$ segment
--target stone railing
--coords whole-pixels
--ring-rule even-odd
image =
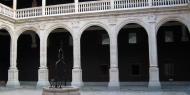
[[[141,8],[149,6],[149,0],[114,0],[114,9],[118,9],[129,8]]]
[[[16,12],[12,11],[14,10],[1,4],[0,5],[0,14],[2,14],[10,17],[14,17],[14,12],[15,13],[15,18],[21,19],[24,18],[44,16],[48,16],[61,15],[78,13],[93,12],[99,12],[119,10],[136,9],[142,8],[141,9],[145,8],[164,7],[184,6],[187,6],[190,1],[190,0],[100,0],[96,1],[80,2],[78,4],[74,3],[64,4],[55,5],[47,6],[43,10],[42,7],[36,7],[32,8],[20,9],[16,10]],[[44,10],[46,11],[41,11]],[[46,13],[41,13],[44,12]]]
[[[14,17],[14,13],[13,9],[6,6],[0,3],[0,14],[10,17]]]
[[[47,6],[45,9],[45,15],[56,15],[70,13],[74,13],[75,11],[75,4],[73,3],[69,4],[63,4],[57,5]]]
[[[188,4],[189,1],[190,3],[190,0],[152,0],[152,6],[166,6],[179,5]]]
[[[81,12],[94,11],[102,11],[111,9],[111,7],[110,0],[102,0],[100,1],[95,1],[87,2],[83,2],[79,3],[79,10],[77,11]]]
[[[16,18],[21,18],[34,17],[41,16],[42,14],[42,8],[40,7],[33,7],[35,8],[30,8],[20,9],[16,10]]]

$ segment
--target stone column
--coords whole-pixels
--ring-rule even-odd
[[[75,12],[78,13],[78,0],[75,0],[74,4],[75,2]]]
[[[40,67],[38,73],[38,81],[37,86],[40,87],[48,86],[49,85],[48,76],[47,61],[47,37],[48,36],[44,35],[44,31],[43,30],[39,33],[41,33],[40,36]]]
[[[13,4],[14,16],[16,19],[16,14],[17,4],[17,0],[13,0]]]
[[[152,7],[152,0],[148,0],[149,7]]]
[[[113,11],[114,9],[114,0],[110,0],[111,8]]]
[[[158,63],[157,48],[157,39],[156,35],[157,33],[155,27],[155,23],[154,21],[152,22],[153,21],[149,22],[149,26],[148,24],[149,28],[148,30],[149,32],[149,60],[150,64],[149,71],[149,88],[159,88],[161,87],[159,79],[159,72]]]
[[[82,77],[81,62],[81,57],[80,50],[81,52],[80,47],[80,36],[78,35],[79,31],[78,28],[76,29],[74,29],[73,36],[73,53],[74,61],[73,59],[74,62],[72,72],[72,86],[79,86],[77,87],[83,86]]]
[[[10,58],[10,63],[11,61],[10,66],[10,67],[8,71],[8,78],[7,87],[11,87],[16,88],[20,86],[20,84],[18,78],[18,70],[16,66],[17,64],[17,39],[18,39],[17,35],[13,35],[15,36],[12,36],[11,43]]]
[[[115,24],[114,26],[112,25],[110,26],[112,31],[110,37],[110,72],[109,72],[110,74],[109,87],[117,87],[121,86],[119,84],[119,77],[118,62],[118,52],[117,39],[117,35],[115,31]]]
[[[42,16],[46,15],[45,14],[45,12],[46,0],[42,0]]]

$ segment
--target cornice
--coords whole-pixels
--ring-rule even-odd
[[[71,14],[60,15],[52,16],[45,16],[29,18],[21,19],[14,19],[1,15],[0,16],[1,19],[4,19],[8,21],[12,22],[16,24],[28,23],[35,22],[48,21],[65,20],[79,19],[96,18],[111,16],[126,16],[131,16],[138,15],[136,16],[143,15],[151,14],[160,15],[168,15],[166,14],[171,13],[175,14],[175,13],[179,14],[179,12],[184,12],[182,13],[190,12],[190,8],[187,6],[177,6],[173,7],[158,7],[148,8],[150,7],[144,8],[128,9],[117,10],[111,11],[94,12],[75,13]]]
[[[5,16],[1,14],[0,15],[0,19],[13,23],[17,22],[16,21],[16,20],[7,16]]]

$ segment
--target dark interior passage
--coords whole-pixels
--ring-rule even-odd
[[[21,85],[32,85],[30,84],[28,83],[33,83],[33,85],[36,85],[36,83],[38,80],[38,70],[40,63],[40,41],[38,35],[33,31],[26,31],[20,35],[17,42],[17,65],[19,72],[19,80],[21,83]]]
[[[144,81],[148,82],[149,78],[149,61],[148,36],[144,28],[139,25],[135,24],[127,24],[129,25],[125,25],[120,31],[118,35],[118,58],[119,74],[119,78],[121,82],[134,81]]]
[[[8,71],[10,64],[10,41],[11,39],[9,34],[8,31],[7,31],[3,29],[1,29],[0,32],[0,45],[1,43],[0,48],[0,81],[3,81],[4,83],[7,82],[8,78]]]
[[[60,28],[58,29],[56,29],[50,33],[49,37],[48,37],[47,60],[48,67],[49,71],[49,80],[53,80],[54,79],[55,81],[55,66],[57,65],[55,65],[58,60],[58,56],[59,50],[61,47],[63,51],[64,61],[66,65],[64,65],[61,67],[59,68],[62,68],[59,72],[63,75],[59,77],[62,78],[59,80],[64,81],[66,81],[70,83],[72,80],[72,75],[73,59],[73,40],[71,34],[69,33],[70,32],[64,29]]]
[[[92,26],[90,27],[84,31],[81,37],[81,61],[82,69],[83,81],[86,82],[108,82],[109,80],[109,71],[110,57],[109,41],[109,37],[106,31],[102,28],[98,26]]]
[[[190,81],[190,77],[189,75],[190,71],[189,66],[190,68],[190,37],[189,32],[186,26],[179,22],[171,21],[164,24],[159,28],[157,36],[158,52],[158,60],[160,75],[160,81]]]
[[[17,8],[20,9],[25,8],[38,7],[42,6],[42,0],[17,0]],[[51,5],[62,4],[73,3],[76,1],[74,0],[46,0],[46,5]],[[1,3],[12,8],[13,6],[13,0],[0,0],[0,4]],[[99,1],[97,0],[78,0],[79,2],[94,1]]]

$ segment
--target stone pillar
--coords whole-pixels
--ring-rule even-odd
[[[157,39],[156,35],[157,33],[155,27],[155,22],[151,22],[153,21],[149,22],[149,26],[148,24],[149,28],[148,30],[149,32],[149,60],[150,64],[149,71],[149,88],[159,88],[161,87],[159,79],[159,72],[158,63],[157,48]]]
[[[76,0],[74,1],[75,5],[75,11],[77,14],[79,9],[78,8],[78,2],[80,1]]]
[[[10,66],[10,67],[8,71],[8,78],[7,87],[10,87],[13,88],[11,87],[16,88],[20,86],[20,84],[18,78],[18,70],[16,66],[17,64],[17,39],[18,39],[17,35],[13,35],[15,36],[12,36],[11,43],[10,58],[10,63],[11,61]]]
[[[78,35],[79,31],[80,30],[76,30],[79,28],[75,29],[73,30],[75,30],[73,34],[74,34],[73,37],[73,53],[74,61],[73,59],[74,62],[72,72],[72,86],[76,86],[80,87],[83,86],[82,77],[81,62],[81,57],[80,50],[81,52],[80,47],[80,36]]]
[[[118,62],[118,53],[117,38],[117,34],[115,32],[115,25],[110,27],[112,27],[111,31],[112,30],[113,30],[110,36],[110,73],[109,71],[110,74],[109,87],[119,87],[120,86],[119,83],[119,77]]]
[[[148,0],[149,7],[152,7],[152,0]]]
[[[40,87],[48,86],[49,85],[48,76],[47,61],[47,36],[42,34],[45,32],[43,31],[41,31],[40,38],[40,67],[38,73],[38,81],[37,86]]]
[[[17,4],[17,0],[13,0],[13,4],[14,16],[16,19],[16,14]]]
[[[45,12],[46,0],[42,0],[42,16],[46,15],[45,14]]]
[[[113,11],[114,9],[114,0],[110,0],[111,8]]]

